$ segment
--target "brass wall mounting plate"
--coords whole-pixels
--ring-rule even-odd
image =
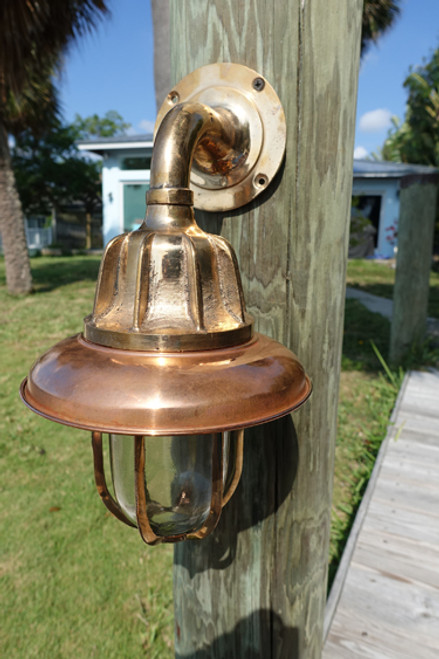
[[[252,200],[266,188],[280,167],[285,152],[286,134],[286,125],[284,112],[277,94],[267,80],[254,70],[242,65],[230,63],[216,63],[199,68],[181,80],[167,96],[158,114],[155,132],[168,111],[180,103],[197,102],[209,106],[225,119],[223,131],[214,130],[203,136],[195,150],[191,173],[191,188],[194,193],[194,207],[209,211],[224,211],[239,208]]]

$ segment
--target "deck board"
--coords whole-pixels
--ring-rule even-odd
[[[322,659],[353,659],[362,657],[372,659],[438,659],[439,655],[439,371],[409,373],[390,426],[359,522],[353,530],[355,541],[348,561],[344,563],[343,573],[336,578],[338,593],[332,595],[331,620],[327,621],[328,632]]]

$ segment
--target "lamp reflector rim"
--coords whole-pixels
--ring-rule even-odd
[[[219,432],[258,425],[285,415],[301,406],[311,394],[311,383],[297,357],[284,346],[266,336],[255,333],[254,339],[244,344],[225,349],[172,353],[130,351],[104,347],[90,342],[78,335],[65,339],[48,350],[35,364],[21,386],[20,395],[28,407],[45,418],[82,429],[116,434],[149,435],[177,435]]]

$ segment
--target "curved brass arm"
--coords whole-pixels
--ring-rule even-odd
[[[286,122],[280,100],[268,81],[257,72],[241,65],[229,63],[216,63],[201,68],[182,79],[167,96],[159,110],[156,125],[158,129],[154,150],[153,163],[154,171],[148,203],[189,204],[191,195],[180,191],[188,189],[190,171],[190,187],[194,194],[194,206],[211,212],[232,210],[244,205],[264,191],[280,167],[285,150]]]
[[[205,104],[188,102],[177,105],[167,113],[159,127],[155,140],[151,167],[150,190],[175,188],[182,189],[189,189],[190,172],[195,151],[204,136],[209,132],[210,144],[218,144],[219,140],[223,139],[226,132],[225,124],[227,120],[217,112]],[[217,153],[219,148],[214,149]]]

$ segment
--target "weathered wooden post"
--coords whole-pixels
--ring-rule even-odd
[[[248,309],[254,315],[257,328],[289,346],[300,356],[315,384],[312,399],[299,414],[283,419],[247,432],[242,483],[223,513],[218,530],[207,540],[186,542],[176,547],[174,575],[176,656],[182,658],[306,658],[320,657],[325,600],[333,463],[342,336],[349,212],[351,193],[355,105],[360,44],[362,1],[291,0],[269,3],[262,0],[172,0],[171,5],[171,62],[174,83],[199,66],[218,61],[229,61],[247,65],[263,74],[277,90],[285,109],[288,131],[285,165],[274,184],[253,205],[227,216],[200,213],[198,220],[205,229],[222,232],[233,243],[239,259]]]
[[[398,229],[398,243],[397,264],[394,290],[389,361],[395,365],[399,364],[412,346],[419,345],[424,340],[426,329],[430,274],[433,248],[433,234],[436,208],[437,188],[439,180],[439,173],[404,176],[401,181],[400,204],[400,215]]]

